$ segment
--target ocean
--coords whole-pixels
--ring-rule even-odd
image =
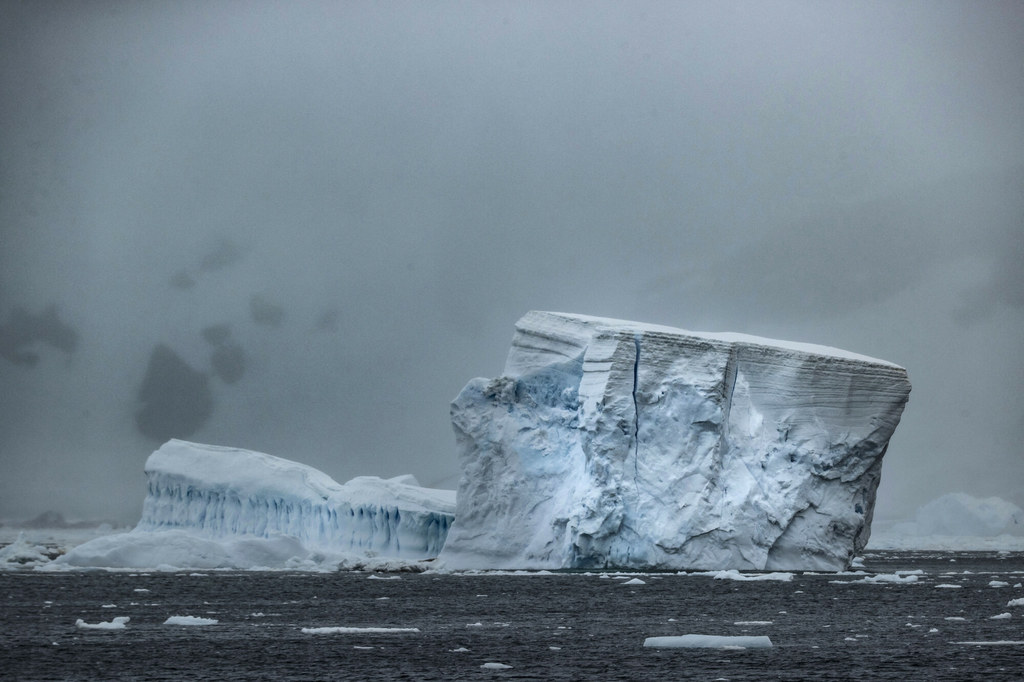
[[[69,572],[7,571],[0,574],[0,678],[11,680],[582,680],[889,680],[1019,680],[1024,678],[1024,599],[1024,552],[888,552],[866,553],[862,568],[843,574],[798,573],[767,580],[740,580],[755,574],[600,573],[511,574],[223,572]],[[686,634],[768,636],[773,647],[757,649],[646,648],[645,638]],[[169,617],[203,618],[207,624],[167,624]],[[122,619],[122,629],[95,629],[78,626],[112,623]]]

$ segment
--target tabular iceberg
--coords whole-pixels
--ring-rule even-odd
[[[421,488],[410,475],[387,480],[363,475],[340,485],[322,472],[301,464],[258,452],[171,440],[152,454],[145,464],[148,486],[141,519],[132,532],[96,538],[73,549],[55,561],[56,566],[151,567],[166,566],[200,568],[304,567],[343,562],[352,565],[360,558],[377,557],[413,561],[437,557],[451,525],[455,503],[454,491]]]
[[[569,314],[534,311],[519,320],[502,378],[471,380],[451,405],[462,469],[455,519],[440,558],[448,569],[625,567],[675,569],[844,570],[867,542],[883,456],[910,393],[906,370],[890,363],[826,347],[775,341],[745,335],[695,333],[659,326]]]

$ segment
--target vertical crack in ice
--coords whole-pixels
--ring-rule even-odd
[[[639,445],[639,410],[637,397],[638,391],[638,372],[641,350],[640,333],[635,331],[634,336],[635,358],[634,356],[632,397],[634,412],[633,448],[634,462],[634,485],[639,493],[638,453]]]

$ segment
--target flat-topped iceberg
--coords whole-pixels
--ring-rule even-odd
[[[616,567],[680,569],[845,570],[868,541],[882,458],[911,392],[905,369],[891,363],[822,346],[775,341],[746,335],[696,333],[653,325],[560,313],[530,312],[519,321],[502,377],[471,380],[451,405],[462,469],[455,520],[440,558],[448,569]]]
[[[97,538],[72,549],[54,562],[54,566],[231,568],[328,566],[339,563],[355,565],[362,559],[373,559],[376,565],[391,566],[435,557],[443,545],[454,514],[455,491],[422,488],[411,475],[388,479],[364,476],[339,484],[322,472],[302,464],[258,452],[171,440],[152,454],[145,465],[149,485],[140,521],[131,532]]]

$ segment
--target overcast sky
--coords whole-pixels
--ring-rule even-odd
[[[458,471],[448,403],[471,377],[500,375],[516,319],[531,308],[577,312],[711,331],[734,331],[830,345],[896,362],[908,369],[914,392],[885,459],[876,517],[899,517],[946,491],[998,495],[1024,506],[1024,113],[1024,4],[933,2],[682,3],[502,2],[1,2],[0,18],[0,325],[56,319],[76,332],[74,347],[33,336],[0,361],[0,518],[24,518],[52,508],[69,516],[136,521],[144,494],[143,461],[160,444],[137,429],[140,391],[154,347],[161,343],[198,372],[210,372],[217,348],[241,349],[245,372],[234,384],[210,374],[212,412],[190,439],[261,450],[316,466],[342,482],[355,475],[413,473],[425,484],[455,488]],[[202,333],[211,325],[227,325],[227,342]]]

